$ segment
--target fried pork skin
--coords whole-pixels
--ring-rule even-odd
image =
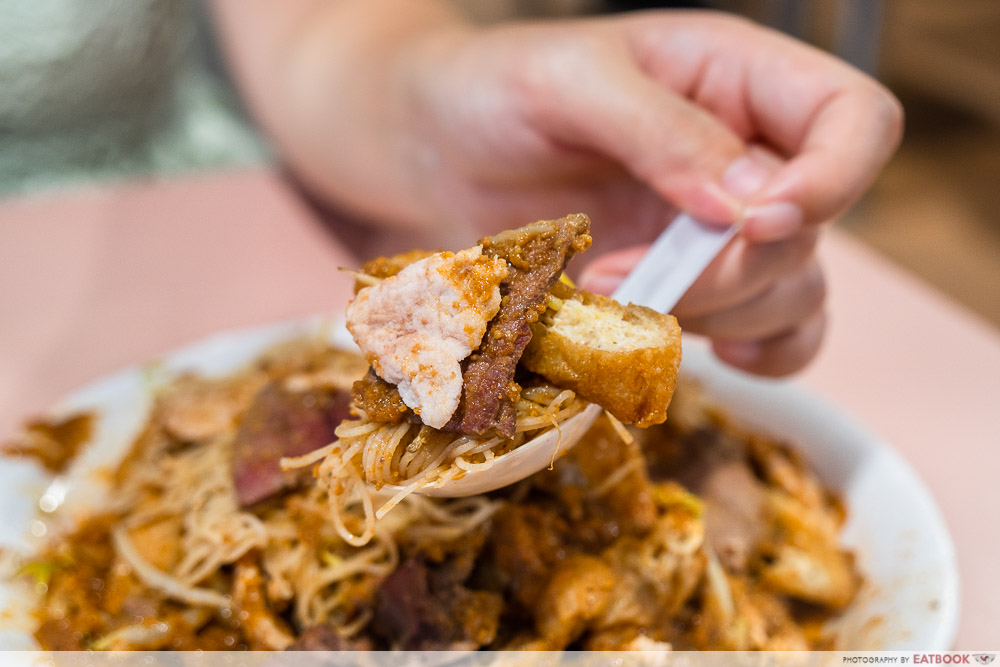
[[[458,407],[462,394],[462,370],[460,362],[479,346],[490,320],[496,315],[501,303],[500,283],[507,275],[506,263],[501,259],[483,256],[481,245],[456,253],[441,253],[416,261],[377,285],[361,290],[347,310],[347,326],[365,356],[381,378],[397,386],[403,402],[420,415],[424,423],[435,428],[444,427]]]
[[[681,357],[681,331],[674,317],[632,304],[625,306],[607,297],[583,292],[561,293],[566,296],[550,319],[533,325],[533,336],[522,358],[522,365],[560,387],[571,389],[584,399],[600,405],[621,421],[643,427],[663,422],[674,390]]]

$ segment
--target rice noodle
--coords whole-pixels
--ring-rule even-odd
[[[265,546],[268,538],[266,528],[257,516],[239,509],[230,472],[232,433],[175,454],[153,450],[154,460],[139,468],[143,473],[128,476],[121,490],[122,499],[141,504],[139,511],[133,512],[123,521],[125,529],[131,530],[166,517],[179,517],[182,528],[179,551],[184,556],[171,568],[170,577],[184,585],[192,587],[209,577],[223,565],[233,563],[252,549]],[[140,502],[151,493],[157,497],[155,502]]]
[[[485,471],[494,465],[498,457],[545,430],[551,429],[582,411],[586,404],[571,391],[546,385],[524,388],[516,405],[515,438],[507,439],[498,436],[480,437],[450,434],[410,423],[384,424],[370,422],[365,414],[344,422],[336,429],[337,443],[297,458],[281,460],[285,469],[306,467],[320,461],[316,471],[319,485],[327,494],[333,523],[340,538],[353,546],[362,547],[375,536],[375,524],[406,498],[420,489],[439,484],[469,472]],[[400,487],[376,509],[372,493],[387,485]],[[343,518],[348,515],[356,516],[360,508],[360,532],[352,532]],[[553,460],[559,451],[558,441]]]
[[[465,471],[472,472],[484,470],[487,470],[492,467],[495,458],[493,452],[489,450],[483,452],[484,460],[482,463],[472,463],[460,456],[455,459],[455,465]]]
[[[334,442],[327,446],[297,457],[281,457],[280,464],[282,468],[298,468],[310,465],[322,460],[333,453],[338,448],[338,443]]]
[[[240,596],[234,595],[233,565],[248,556],[260,567],[266,600],[277,608],[287,607],[297,628],[330,623],[345,637],[356,634],[368,623],[372,610],[357,607],[358,588],[389,575],[399,566],[398,535],[405,532],[409,539],[457,539],[483,526],[501,504],[486,498],[435,500],[409,495],[411,490],[464,472],[457,460],[473,469],[488,467],[497,455],[524,440],[519,434],[514,443],[497,438],[480,439],[454,436],[414,424],[385,425],[369,421],[363,413],[336,428],[337,441],[307,454],[280,461],[288,468],[317,466],[321,484],[311,484],[277,502],[245,510],[239,506],[231,472],[236,426],[219,433],[196,440],[179,439],[169,430],[169,404],[158,400],[128,459],[120,467],[108,512],[114,518],[109,534],[117,563],[128,568],[143,586],[173,600],[191,605],[206,619],[223,610],[239,613]],[[268,378],[251,369],[246,375],[204,381],[209,399],[201,407],[214,420],[214,411],[233,408],[212,403],[213,389],[221,396],[244,395],[247,403]],[[130,625],[104,635],[100,646],[145,648],[159,642],[160,631]],[[340,389],[351,390],[335,362],[328,367],[310,362],[289,377],[306,384],[344,382]],[[559,393],[533,392],[535,413],[568,409],[575,401],[562,398],[556,407],[547,406]],[[401,484],[408,490],[377,501],[368,474],[381,485]],[[20,555],[0,550],[0,564],[9,569],[19,565]],[[253,382],[254,391],[233,392],[236,383]]]
[[[417,424],[372,423],[362,411],[336,429],[338,441],[302,456],[282,459],[286,468],[314,468],[318,480],[269,497],[248,510],[239,506],[232,477],[234,436],[254,392],[231,392],[232,378],[216,380],[224,394],[242,396],[237,413],[227,406],[228,428],[186,438],[170,425],[168,409],[158,400],[130,455],[116,473],[110,511],[69,541],[71,568],[61,547],[36,571],[17,572],[22,554],[0,550],[0,575],[50,577],[39,611],[77,634],[86,649],[128,650],[179,649],[190,639],[211,646],[230,638],[280,648],[318,626],[331,628],[344,638],[383,641],[385,628],[369,625],[382,614],[378,604],[397,588],[382,582],[399,569],[401,560],[415,558],[432,568],[443,562],[445,579],[429,578],[430,592],[447,596],[457,573],[477,595],[479,562],[492,569],[507,546],[516,560],[501,575],[518,567],[525,548],[510,543],[508,528],[491,531],[490,522],[501,508],[528,509],[511,525],[536,521],[530,508],[569,510],[566,526],[572,531],[593,517],[605,522],[601,497],[615,490],[652,494],[657,517],[651,528],[631,528],[595,554],[611,566],[624,592],[596,622],[603,624],[631,612],[632,604],[662,614],[668,638],[691,608],[700,610],[707,636],[725,641],[778,641],[774,647],[789,648],[788,622],[766,637],[756,630],[756,597],[768,589],[743,590],[759,581],[722,563],[705,534],[705,517],[698,501],[672,483],[650,485],[640,444],[618,421],[606,415],[618,438],[607,452],[617,463],[611,466],[586,466],[579,451],[559,472],[496,497],[430,498],[413,491],[494,466],[498,458],[545,430],[555,428],[586,407],[573,393],[546,386],[526,388],[516,406],[516,437],[509,439],[448,434]],[[277,360],[269,380],[254,376],[255,387],[293,377],[305,387],[339,378],[317,356],[297,366]],[[782,479],[768,484],[770,503],[795,496]],[[819,556],[835,555],[835,530],[823,528]],[[588,626],[581,645],[618,625]],[[844,509],[831,502],[820,519],[838,522]],[[212,404],[195,416],[217,423]],[[789,456],[775,444],[766,445],[787,464]],[[777,595],[795,599],[797,594],[778,589]],[[135,617],[148,603],[153,612]],[[479,613],[479,604],[460,610]],[[753,440],[740,447],[764,446]],[[568,556],[578,548],[568,541]],[[790,474],[808,475],[794,466]],[[848,572],[851,558],[842,554]]]
[[[603,413],[606,417],[621,439],[628,445],[632,445],[635,439],[622,422],[609,412],[605,411]]]
[[[634,471],[640,471],[644,469],[645,463],[642,458],[631,458],[611,472],[604,480],[591,491],[591,495],[598,498],[608,493],[616,486],[621,483]]]
[[[132,567],[134,572],[143,582],[175,599],[197,605],[202,605],[220,608],[227,608],[230,604],[231,598],[216,591],[189,586],[157,569],[147,562],[135,549],[128,536],[126,527],[122,524],[118,524],[112,530],[111,536],[118,554]]]
[[[380,424],[347,422],[336,430],[347,435],[343,440],[300,457],[285,459],[283,463],[304,466],[320,463],[337,483],[323,488],[315,486],[295,496],[295,512],[278,507],[260,516],[239,509],[229,472],[232,452],[232,437],[220,437],[173,452],[171,439],[149,432],[116,495],[115,511],[123,518],[113,527],[112,540],[117,553],[143,583],[169,597],[190,604],[222,609],[232,606],[231,596],[198,584],[219,580],[220,569],[254,549],[259,549],[269,600],[293,602],[295,619],[305,628],[335,619],[338,632],[349,637],[366,624],[367,616],[348,617],[345,610],[351,609],[350,586],[363,577],[385,577],[399,565],[395,534],[416,529],[413,539],[455,539],[483,524],[499,506],[486,498],[438,501],[402,494],[383,505],[398,508],[394,515],[377,526],[374,497],[353,462],[361,458],[367,437],[382,429]],[[145,560],[132,542],[129,532],[172,517],[179,526],[180,559],[164,572]],[[432,442],[428,469],[415,476],[416,486],[431,478],[447,457],[450,445],[439,437]],[[322,550],[303,541],[302,522],[313,516],[320,532],[314,539],[325,546]],[[459,438],[453,447],[469,456],[483,448],[481,442]],[[397,453],[406,451],[400,442],[401,433],[388,433]],[[422,429],[413,426],[408,438]]]

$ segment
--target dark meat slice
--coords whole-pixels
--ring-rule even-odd
[[[487,645],[495,638],[503,605],[502,598],[493,592],[473,591],[457,584],[442,588],[435,588],[425,565],[420,560],[410,559],[401,564],[383,583],[377,595],[371,628],[388,640],[393,648],[412,650],[467,649]]]
[[[742,461],[729,461],[713,468],[694,492],[705,500],[706,538],[728,569],[734,572],[744,572],[749,559],[762,536],[762,526],[766,524],[764,513],[766,489]]]
[[[486,255],[505,259],[508,263],[509,273],[500,286],[502,298],[500,310],[490,322],[480,347],[463,364],[463,391],[459,408],[442,430],[480,436],[493,428],[507,438],[514,436],[516,415],[514,407],[519,395],[519,388],[514,381],[515,368],[531,338],[531,325],[544,309],[551,291],[572,255],[587,249],[591,243],[589,218],[582,214],[574,214],[558,220],[541,221],[480,240]],[[415,419],[415,415],[404,405],[394,386],[371,372],[354,386],[354,401],[373,421],[395,423],[404,418]],[[419,250],[388,258],[379,258],[364,265],[363,272],[382,277],[394,275],[407,265],[427,255]]]
[[[341,637],[332,627],[325,625],[317,625],[306,629],[297,640],[287,647],[286,651],[367,651],[374,649],[371,641],[368,637],[347,638]]]
[[[434,609],[430,597],[426,568],[418,561],[410,560],[401,564],[383,583],[377,595],[372,627],[399,647],[408,647],[422,639],[421,634],[425,634],[439,624],[447,623],[447,619],[432,617],[440,614],[441,609]]]
[[[501,284],[501,309],[489,324],[479,349],[466,360],[463,370],[463,391],[460,405],[444,430],[481,435],[492,429],[509,438],[515,434],[515,404],[520,392],[514,380],[515,369],[531,337],[531,325],[544,309],[551,290],[574,253],[586,250],[591,243],[589,218],[579,213],[558,220],[542,221],[480,240],[484,254],[505,259],[509,266],[508,275]]]
[[[334,430],[349,415],[350,397],[349,392],[320,389],[294,392],[284,387],[282,381],[273,381],[265,386],[256,396],[239,427],[234,441],[232,471],[237,496],[241,506],[249,506],[297,483],[300,477],[296,471],[281,471],[280,458],[288,456],[299,456],[329,444],[335,439]]]

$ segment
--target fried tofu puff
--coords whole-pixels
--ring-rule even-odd
[[[532,325],[532,338],[522,358],[522,366],[559,386],[571,389],[584,399],[601,405],[620,421],[643,427],[663,422],[674,390],[681,357],[681,330],[675,318],[635,304],[623,305],[608,297],[570,289],[561,284],[553,293],[549,310],[540,322]]]

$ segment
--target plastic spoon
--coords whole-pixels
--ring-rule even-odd
[[[619,302],[640,304],[661,312],[669,312],[698,277],[737,232],[738,225],[720,228],[706,226],[681,213],[660,235],[643,258],[612,296]],[[578,442],[602,412],[602,407],[592,404],[580,413],[561,424],[559,428],[548,431],[496,459],[488,470],[467,472],[462,478],[442,481],[419,489],[416,493],[439,497],[461,497],[483,493],[512,484],[548,467]],[[388,486],[384,490],[391,492],[402,487]]]

